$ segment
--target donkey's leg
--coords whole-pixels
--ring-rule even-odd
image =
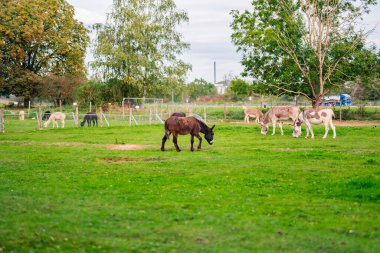
[[[161,151],[165,151],[165,147],[164,149],[165,143],[167,139],[166,135],[164,135],[164,137],[162,139]]]
[[[63,119],[61,122],[62,124],[62,128],[64,128],[65,123]],[[58,124],[57,127],[58,129]]]
[[[169,136],[170,138],[171,132],[169,132],[168,137],[167,137],[166,133],[162,139],[161,151],[165,151],[165,144],[168,138]]]
[[[336,138],[336,129],[332,121],[332,120],[331,118],[329,123],[331,128],[333,132],[333,138]]]
[[[191,141],[190,139],[191,143],[191,150],[193,153],[194,149],[193,145],[194,143],[194,136],[195,135],[191,134]]]
[[[325,133],[323,137],[324,140],[326,138],[329,131],[329,124],[327,120],[325,123],[324,121],[325,129]]]
[[[309,129],[307,125],[306,126],[306,134],[305,138],[307,139],[309,136]]]
[[[280,130],[281,131],[281,135],[284,135],[283,128],[283,124],[282,120],[279,124]]]
[[[196,135],[194,135],[198,138],[199,142],[197,149],[200,150],[201,150],[202,137],[198,134]]]
[[[314,133],[310,122],[305,122],[305,124],[306,124],[308,129],[311,134],[311,138],[314,139]]]
[[[275,135],[276,124],[276,120],[273,120],[272,123],[273,130],[272,135]]]
[[[180,152],[181,150],[178,145],[177,142],[177,138],[178,134],[174,134],[173,132],[173,142],[176,148],[177,152]]]

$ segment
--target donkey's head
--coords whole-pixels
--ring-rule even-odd
[[[302,123],[303,122],[299,119],[298,119],[294,122],[293,127],[293,132],[292,136],[296,138],[298,138],[302,133],[301,127]]]
[[[205,131],[205,138],[210,145],[212,145],[214,141],[214,134],[213,130],[215,126],[214,124],[211,128],[209,128],[207,127]]]
[[[263,121],[260,122],[261,128],[261,134],[266,135],[268,131],[268,123],[264,123]]]

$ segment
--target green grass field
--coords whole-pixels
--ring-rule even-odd
[[[180,136],[179,143],[183,151],[177,154],[171,141],[166,143],[167,152],[161,152],[160,147],[163,130],[163,125],[126,127],[32,130],[8,126],[6,134],[0,134],[0,252],[362,252],[380,252],[380,129],[372,127],[337,127],[337,139],[321,139],[324,130],[321,126],[315,129],[316,140],[292,139],[290,126],[285,128],[285,136],[262,136],[257,125],[217,124],[215,131],[215,143],[212,147],[204,142],[202,151],[190,152],[189,136]],[[110,150],[108,145],[140,144],[143,150]]]

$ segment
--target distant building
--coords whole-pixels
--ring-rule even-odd
[[[327,96],[323,97],[321,102],[320,105],[327,106],[341,106],[339,105],[346,106],[350,106],[352,105],[351,96],[347,94],[342,94],[338,95],[332,96]]]
[[[229,80],[223,80],[225,81],[218,82],[214,84],[217,90],[217,93],[221,95],[225,94],[227,89],[230,87],[231,83]]]

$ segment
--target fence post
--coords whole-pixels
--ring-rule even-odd
[[[149,114],[149,123],[151,126],[152,122],[152,110],[150,107]]]
[[[129,126],[133,125],[132,124],[132,108],[129,108]]]
[[[99,115],[100,113],[99,121],[100,127],[103,127],[103,114],[102,107],[99,107]]]
[[[90,100],[90,105],[89,112],[93,111],[92,110],[92,102]]]
[[[122,103],[122,117],[124,121],[125,117],[125,111],[124,104],[125,106],[124,100],[123,98]]]
[[[0,131],[1,133],[5,133],[5,123],[4,112],[2,109],[0,112]]]
[[[28,115],[30,113],[31,105],[31,101],[29,99],[28,104]]]
[[[342,102],[340,102],[340,113],[339,120],[342,121]]]
[[[227,108],[225,103],[224,105],[224,120],[226,120],[227,116]]]
[[[42,127],[42,111],[40,107],[39,106],[38,116],[37,114],[38,120],[38,126],[41,131]]]
[[[62,100],[60,98],[59,102],[60,112],[62,112]]]
[[[78,128],[79,117],[78,106],[76,106],[75,113],[75,126]]]

